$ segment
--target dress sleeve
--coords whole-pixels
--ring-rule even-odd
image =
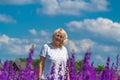
[[[40,52],[40,56],[46,57],[46,56],[48,49],[47,44],[45,44],[42,48]]]
[[[69,57],[68,50],[66,48],[67,57],[66,55],[68,61]]]
[[[69,59],[69,56],[67,48],[65,46],[66,58],[67,59]]]

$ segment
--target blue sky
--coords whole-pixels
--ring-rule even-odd
[[[112,57],[111,58],[111,62],[115,62],[115,59],[116,55],[120,53],[120,15],[119,5],[120,1],[119,0],[113,1],[115,0],[0,0],[0,58],[3,62],[6,60],[17,59],[15,58],[23,57],[23,58],[28,56],[28,53],[31,46],[33,43],[35,46],[35,51],[34,58],[39,58],[39,53],[42,46],[44,44],[51,41],[51,36],[54,30],[60,27],[65,29],[67,31],[68,35],[68,39],[69,39],[66,45],[70,53],[71,52],[73,48],[76,56],[76,60],[80,60],[83,59],[84,53],[90,48],[91,48],[92,56],[91,61],[94,61],[95,65],[103,64],[104,65],[108,56]]]

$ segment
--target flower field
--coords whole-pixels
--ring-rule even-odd
[[[100,71],[96,68],[95,68],[93,64],[95,63],[90,63],[89,61],[91,57],[91,53],[90,52],[86,52],[83,60],[82,67],[80,66],[76,67],[75,61],[75,57],[73,53],[72,56],[73,57],[70,57],[67,63],[67,66],[69,70],[65,72],[70,74],[70,79],[73,80],[120,80],[119,69],[118,71],[119,67],[119,55],[117,55],[116,60],[116,62],[111,65],[113,66],[110,66],[110,57],[107,58],[106,63],[103,69]],[[40,80],[38,76],[38,68],[36,67],[37,65],[32,68],[32,63],[33,61],[32,56],[34,52],[34,49],[31,49],[29,55],[29,57],[27,59],[25,69],[20,68],[23,65],[19,65],[19,69],[18,68],[11,65],[12,63],[12,61],[5,61],[2,68],[1,66],[0,68],[0,80]],[[54,64],[51,71],[51,76],[48,76],[48,80],[54,80]],[[59,80],[67,80],[67,75],[61,76],[61,74],[59,74]],[[61,69],[62,68],[59,68],[59,73]]]

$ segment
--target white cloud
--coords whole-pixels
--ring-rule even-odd
[[[44,36],[48,36],[49,32],[50,31],[44,30],[37,31],[34,29],[30,29],[29,32],[33,35],[37,35]]]
[[[14,55],[14,54],[18,55],[19,53],[19,55],[23,54],[21,55],[28,54],[30,47],[31,49],[32,44],[34,44],[35,52],[37,55],[39,53],[41,46],[42,48],[43,43],[48,42],[46,41],[50,39],[49,38],[47,40],[47,37],[49,37],[50,36],[43,37],[39,36],[32,36],[24,38],[16,38],[10,37],[4,34],[0,34],[0,51],[4,53],[4,52],[7,53]]]
[[[95,59],[97,59],[97,60],[102,62],[103,64],[105,61],[105,59],[100,55],[95,55]]]
[[[21,5],[34,4],[38,4],[42,5],[42,7],[41,9],[39,8],[36,9],[37,13],[40,13],[42,8],[43,14],[44,13],[50,15],[64,14],[75,15],[81,15],[82,13],[83,12],[88,11],[92,12],[97,11],[106,11],[108,10],[107,5],[108,7],[108,3],[107,0],[99,0],[101,1],[95,0],[91,0],[87,1],[81,0],[0,0],[0,5]]]
[[[47,0],[41,0],[41,2],[43,6],[43,12],[49,15],[64,14],[76,15],[80,15],[82,11],[104,11],[109,10],[107,8],[108,4],[107,0],[100,0],[102,1],[94,0],[89,0],[89,2],[82,0],[49,0],[51,1]],[[39,10],[38,8],[37,11]]]
[[[58,2],[55,0],[41,0],[41,1],[43,5],[43,12],[47,14],[57,14],[54,12],[57,12],[58,7],[59,9]],[[49,11],[46,11],[47,10]]]
[[[10,54],[25,54],[26,53],[23,46],[21,46],[17,44],[13,44],[9,45],[5,45],[7,46],[6,49]]]
[[[33,35],[37,35],[37,31],[34,29],[30,29],[29,32]]]
[[[111,55],[117,54],[116,53],[119,49],[119,47],[110,45],[105,45],[104,43],[104,45],[93,41],[89,39],[83,39],[81,40],[69,40],[67,44],[68,50],[71,52],[73,49],[75,52],[76,53],[82,53],[88,51],[88,50],[96,52],[100,52],[102,54],[103,53],[104,54],[105,53]]]
[[[95,0],[91,0],[91,5],[90,3],[91,8],[88,9],[95,11],[104,11],[108,10],[107,7],[109,3],[107,0],[99,0],[101,1]],[[89,6],[88,5],[88,7],[89,7]],[[96,10],[94,10],[94,9],[95,9]]]
[[[29,42],[27,39],[26,39],[12,38],[4,34],[0,36],[0,47],[1,51],[5,52],[3,51],[8,52],[14,54],[21,54],[28,53],[27,48],[26,47]]]
[[[37,1],[39,0],[0,0],[0,4],[15,5],[19,5],[28,4],[32,4],[36,2]]]
[[[0,42],[1,46],[0,44],[1,48],[1,51],[5,52],[3,51],[8,52],[14,54],[22,54],[27,53],[26,48],[23,46],[25,46],[30,42],[26,39],[12,38],[4,34],[0,36]]]
[[[30,41],[26,39],[13,38],[9,38],[9,43],[5,44],[2,44],[6,47],[4,48],[3,46],[3,50],[4,50],[10,53],[15,54],[23,54],[28,53],[27,49],[28,48],[24,47],[28,45]]]
[[[70,53],[73,51],[71,50],[74,50],[76,54],[75,53],[76,60],[80,60],[84,58],[82,58],[84,54],[87,50],[89,50],[89,47],[91,49],[90,52],[91,51],[93,56],[92,57],[93,59],[91,60],[96,60],[95,62],[95,64],[97,64],[97,65],[102,63],[103,64],[104,63],[105,65],[106,60],[105,60],[107,56],[112,56],[112,57],[116,55],[117,55],[117,54],[119,51],[119,47],[110,45],[101,44],[93,41],[89,39],[83,39],[79,40],[69,40],[67,44],[67,48]],[[96,61],[97,61],[97,62],[102,61],[99,63],[96,63]]]
[[[92,48],[95,44],[95,42],[94,42],[89,39],[85,39],[77,42],[80,46],[79,49],[80,47],[81,51],[85,51],[83,52],[87,51]]]
[[[107,53],[112,52],[117,50],[118,48],[114,46],[102,45],[97,44],[100,45],[98,47],[106,53],[107,51]]]
[[[120,35],[119,37],[120,33],[120,23],[114,22],[112,20],[104,18],[99,18],[95,19],[86,19],[83,21],[72,21],[67,24],[66,24],[70,30],[75,31],[82,29],[84,29],[94,33],[100,35],[104,37],[109,38],[113,40],[116,40],[120,42]]]
[[[9,38],[7,35],[3,34],[4,35],[0,36],[0,43],[8,43],[10,39]]]
[[[35,38],[34,37],[33,42],[38,43],[40,43],[41,39],[40,41],[40,38]]]
[[[0,14],[0,22],[7,23],[16,23],[16,20],[12,18],[12,17],[8,15]]]
[[[75,30],[73,29],[80,29],[81,28],[83,23],[79,21],[72,21],[66,24],[67,26],[68,28],[69,26],[69,30],[74,32]]]
[[[91,48],[93,48],[96,43],[88,39],[84,39],[82,40],[69,40],[67,44],[67,46],[70,50],[71,52],[73,50],[78,53],[85,52]]]
[[[28,44],[30,45],[25,45],[24,48],[25,48],[25,52],[28,53],[32,47],[32,45],[34,45],[34,49],[36,46],[36,44]]]
[[[15,44],[11,43],[7,45],[8,44],[4,44],[5,47],[6,45],[6,49],[5,50],[9,52],[11,54],[17,54],[22,55],[20,54],[24,55],[22,54],[28,54],[33,44],[32,45],[32,41],[30,44],[22,44],[24,43],[20,44],[15,43],[17,44]],[[34,44],[34,48],[36,48],[36,44]],[[37,47],[38,47],[38,46],[37,45]],[[39,48],[40,48],[40,47],[39,46]]]
[[[70,40],[68,40],[67,45],[67,46],[71,53],[73,49],[76,53],[77,52],[79,51],[79,50],[77,46],[74,41]]]
[[[41,30],[40,33],[41,36],[47,36],[48,34],[48,32],[44,30]]]
[[[10,44],[28,44],[29,42],[29,40],[27,39],[23,39],[15,38],[10,38],[9,43]]]

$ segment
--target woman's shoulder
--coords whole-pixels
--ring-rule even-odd
[[[66,46],[62,46],[63,50],[67,51],[67,50]]]
[[[42,46],[47,47],[49,45],[46,43]]]
[[[45,48],[49,48],[50,47],[50,43],[46,43],[42,46]]]

